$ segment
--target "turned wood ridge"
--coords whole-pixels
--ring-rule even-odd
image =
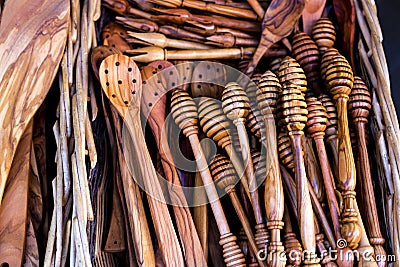
[[[263,249],[268,245],[269,239],[264,220],[260,203],[254,171],[252,158],[250,152],[250,147],[247,132],[245,126],[246,118],[250,110],[249,99],[241,86],[235,82],[229,82],[225,87],[222,96],[222,107],[224,112],[230,120],[232,120],[237,129],[243,159],[245,166],[245,174],[250,192],[253,209],[256,222],[256,231],[255,236],[259,249]]]
[[[245,266],[245,260],[244,255],[237,244],[237,238],[231,232],[216,189],[205,158],[198,137],[198,113],[196,105],[194,101],[186,91],[178,90],[174,90],[171,100],[171,113],[177,125],[182,129],[183,133],[190,141],[199,171],[203,180],[204,187],[210,202],[210,205],[214,215],[220,234],[220,244],[223,248],[223,254],[224,260],[227,266]]]

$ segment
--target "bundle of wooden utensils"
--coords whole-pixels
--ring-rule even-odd
[[[0,191],[0,260],[1,266],[111,266],[340,266],[386,266],[394,261],[392,232],[384,231],[389,216],[379,208],[382,188],[376,175],[378,167],[374,160],[376,147],[370,140],[370,112],[373,106],[370,82],[356,75],[363,76],[354,53],[355,26],[352,1],[256,0],[239,1],[225,0],[96,0],[82,2],[71,0],[67,25],[56,27],[66,41],[66,49],[53,52],[56,64],[61,64],[55,87],[59,88],[60,102],[54,104],[52,91],[36,113],[37,105],[23,121],[23,128],[13,131],[19,147],[5,147],[3,151],[12,151],[11,159],[1,164]],[[48,64],[49,81],[56,76],[57,66]],[[17,193],[24,200],[15,205]],[[50,137],[49,124],[53,129],[55,140]],[[13,207],[30,212],[18,214]],[[11,10],[13,4],[8,3],[3,10]],[[18,177],[26,173],[24,183]]]

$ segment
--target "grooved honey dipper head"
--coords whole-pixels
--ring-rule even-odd
[[[281,63],[278,76],[281,83],[283,87],[287,86],[296,85],[304,95],[307,90],[307,84],[306,77],[304,71],[296,60],[288,56],[286,57],[285,57]]]
[[[283,121],[287,128],[289,132],[294,131],[303,131],[304,127],[307,122],[307,113],[308,115],[307,106],[304,97],[300,90],[296,87],[292,87],[290,88],[284,88],[281,95],[281,100]]]
[[[317,45],[313,41],[310,36],[303,32],[298,32],[293,36],[292,43],[292,54],[304,71],[306,75],[307,83],[314,93],[318,95],[321,93],[320,72],[320,57]]]
[[[230,128],[232,126],[231,123],[223,112],[221,102],[215,99],[206,97],[201,97],[198,102],[198,106],[200,125],[207,136],[217,142],[220,147],[224,148],[231,145]]]
[[[363,80],[359,77],[355,75],[353,87],[349,96],[348,106],[350,117],[354,120],[361,120],[367,122],[372,103],[370,93],[368,89]]]
[[[257,182],[257,184],[262,184],[264,181],[266,177],[266,160],[265,155],[262,155],[259,151],[255,150],[251,150],[251,155],[255,172],[254,171]]]
[[[294,164],[294,158],[292,150],[290,138],[287,132],[284,131],[279,133],[278,138],[278,149],[279,157],[281,161],[284,165],[286,167],[289,169],[294,169],[295,165]]]
[[[267,71],[262,75],[258,85],[259,89],[257,90],[256,99],[261,112],[263,115],[267,115],[270,111],[274,115],[277,107],[277,103],[279,96],[282,87],[276,75],[272,71]]]
[[[318,98],[318,99],[322,104],[325,108],[327,113],[327,121],[325,133],[327,138],[337,136],[338,118],[336,107],[332,100],[329,96],[325,94],[321,94]]]
[[[222,96],[222,106],[223,110],[227,117],[235,123],[240,119],[246,120],[245,119],[249,112],[250,108],[249,99],[242,87],[238,83],[234,82],[229,82],[225,87]]]
[[[219,154],[217,154],[214,159],[210,165],[210,171],[214,180],[221,189],[223,189],[227,192],[228,192],[233,189],[235,185],[239,180],[235,170],[230,161],[226,156]]]
[[[323,56],[323,61],[326,61],[327,63],[321,66],[324,81],[332,96],[334,100],[344,95],[349,96],[350,92],[353,85],[354,78],[352,69],[345,57],[339,54],[332,56],[329,60],[325,60],[330,56],[325,53]]]
[[[196,105],[194,101],[186,91],[180,90],[176,90],[172,93],[171,104],[171,112],[174,119],[177,125],[182,129],[184,134],[187,136],[198,133],[198,128],[197,124],[198,120],[198,113]]]
[[[323,53],[329,48],[333,47],[334,44],[336,40],[336,33],[335,28],[331,20],[327,18],[320,18],[314,25],[312,29],[312,37],[315,42],[317,45],[321,54]]]
[[[326,127],[328,119],[327,120],[327,115],[325,107],[322,104],[317,98],[313,96],[310,96],[306,98],[306,100],[308,113],[307,118],[308,116],[307,125],[307,132],[312,136],[316,134],[325,134]]]

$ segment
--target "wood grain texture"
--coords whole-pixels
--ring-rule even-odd
[[[153,133],[164,172],[164,176],[169,183],[168,188],[169,197],[173,205],[173,211],[175,216],[175,220],[178,230],[180,239],[184,253],[186,262],[190,266],[205,266],[207,265],[199,238],[182,187],[169,146],[165,130],[167,92],[165,87],[157,81],[164,80],[164,74],[159,72],[156,68],[149,66],[145,66],[141,72],[142,80],[147,82],[143,87],[141,109],[143,115],[147,118],[147,122]]]
[[[303,31],[307,33],[309,35],[311,34],[312,28],[315,23],[321,16],[323,12],[325,6],[326,0],[309,0],[305,1],[305,6],[302,13]]]
[[[165,198],[158,180],[158,177],[151,160],[149,152],[147,148],[140,119],[140,106],[142,90],[141,85],[141,78],[139,70],[133,60],[126,56],[117,54],[108,57],[103,61],[100,67],[100,78],[103,90],[125,122],[127,138],[125,138],[124,153],[125,157],[129,154],[131,167],[129,169],[136,182],[140,182],[146,191],[151,213],[164,263],[167,266],[184,266],[184,261],[182,252],[172,221],[168,208],[165,203]],[[140,166],[134,165],[137,162],[141,162]]]
[[[20,267],[24,258],[27,224],[28,193],[28,189],[30,166],[30,159],[32,140],[32,123],[29,123],[25,131],[21,137],[21,140],[17,148],[15,155],[15,159],[12,164],[6,185],[5,192],[2,204],[0,207],[0,265],[7,264],[12,267]]]
[[[2,124],[0,134],[0,139],[3,140],[0,145],[0,186],[0,201],[1,201],[6,181],[18,143],[28,123],[44,99],[52,83],[61,60],[63,50],[66,42],[69,10],[69,1],[64,0],[52,1],[35,0],[31,1],[24,0],[22,1],[6,1],[0,26],[0,91],[2,96],[0,100],[0,111]]]
[[[245,73],[250,76],[251,76],[258,64],[262,57],[272,46],[274,44],[286,37],[291,33],[295,24],[300,17],[305,4],[303,0],[288,0],[284,1],[278,0],[273,0],[265,13],[262,23],[262,33],[261,38],[259,44],[249,65]]]

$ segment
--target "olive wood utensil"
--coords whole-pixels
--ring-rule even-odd
[[[303,31],[309,35],[311,34],[312,28],[315,23],[321,16],[324,10],[325,6],[326,0],[307,0],[306,2],[305,0],[305,5],[302,13],[302,17]]]
[[[298,206],[297,209],[301,239],[303,244],[304,249],[309,252],[305,255],[304,264],[307,265],[319,266],[319,260],[315,253],[316,244],[315,241],[315,228],[313,218],[309,215],[314,213],[313,212],[304,164],[303,151],[301,139],[303,138],[304,134],[303,130],[307,121],[307,108],[303,93],[295,86],[291,85],[287,85],[282,89],[281,98],[284,118],[283,119],[288,130],[292,145],[294,157],[295,177],[297,190],[296,193]]]
[[[148,0],[152,3],[162,6],[173,8],[185,7],[202,11],[213,13],[239,18],[251,20],[257,20],[258,16],[251,10],[243,9],[235,7],[216,4],[211,3],[198,0],[166,0],[168,1],[162,0]]]
[[[30,162],[32,142],[32,122],[30,122],[22,135],[12,164],[10,170],[5,189],[3,201],[0,207],[0,266],[22,266],[23,264],[28,218],[28,193],[30,169]]]
[[[259,88],[256,92],[256,100],[260,109],[265,127],[265,136],[269,136],[265,140],[265,147],[266,151],[265,160],[265,165],[268,170],[266,173],[264,197],[266,214],[268,220],[267,225],[271,233],[271,244],[268,249],[274,252],[271,264],[273,266],[282,266],[286,264],[286,262],[280,258],[280,252],[284,251],[281,238],[281,231],[283,227],[284,200],[282,180],[279,168],[279,163],[277,147],[277,135],[274,115],[275,113],[279,94],[281,86],[277,77],[271,71],[267,71],[261,76],[258,84]]]
[[[209,199],[211,208],[214,214],[220,234],[220,244],[223,248],[223,254],[224,260],[227,266],[245,266],[245,260],[244,255],[237,244],[237,237],[232,234],[224,212],[216,189],[199,141],[198,136],[198,128],[197,124],[198,120],[198,113],[196,105],[194,101],[186,91],[178,90],[173,92],[171,103],[171,112],[174,119],[177,124],[182,130],[184,135],[185,135],[189,138],[199,171],[202,177],[206,192]]]
[[[148,63],[157,60],[197,60],[230,59],[237,59],[250,58],[253,54],[256,48],[252,47],[240,48],[220,48],[204,50],[169,50],[158,47],[152,46],[147,47],[139,48],[131,50],[127,50],[126,54],[132,57],[132,59],[138,62]],[[270,50],[262,56],[268,57],[269,56],[276,56],[285,55],[286,51],[282,49],[278,48],[279,49]]]
[[[156,46],[162,48],[167,48],[165,47],[173,48],[190,50],[199,49],[199,50],[204,49],[210,49],[213,47],[202,43],[177,39],[173,39],[167,38],[164,34],[160,33],[139,33],[128,31],[130,38],[128,38],[128,42],[141,45],[152,46]]]
[[[141,71],[142,81],[147,83],[143,86],[142,94],[141,111],[152,131],[155,139],[166,180],[173,185],[168,186],[169,197],[173,204],[173,210],[180,239],[183,249],[186,261],[189,266],[205,266],[207,265],[199,238],[190,212],[174,162],[172,161],[173,157],[169,147],[168,141],[165,135],[166,106],[167,98],[167,92],[163,84],[158,82],[162,80],[164,75],[155,68],[151,66],[144,66]],[[165,75],[169,77],[169,73]]]
[[[349,114],[352,119],[355,126],[357,138],[357,149],[359,157],[360,169],[359,167],[361,180],[359,179],[361,191],[362,192],[361,197],[362,204],[365,215],[364,219],[370,242],[373,245],[376,258],[384,259],[387,255],[382,245],[384,244],[385,240],[382,235],[380,228],[379,220],[373,186],[369,159],[365,132],[369,114],[372,104],[370,93],[367,87],[361,78],[357,76],[355,76],[352,90],[349,96]],[[377,261],[378,265],[383,267],[388,264],[384,261]]]
[[[336,33],[335,28],[332,22],[329,18],[323,18],[325,17],[318,19],[313,26],[311,34],[312,38],[317,45],[319,50],[320,54],[322,54],[329,48],[333,47],[336,40]]]
[[[146,191],[152,217],[163,258],[164,263],[168,266],[183,266],[184,262],[182,253],[165,200],[156,173],[146,146],[141,125],[139,112],[140,108],[141,86],[141,79],[138,67],[129,57],[116,54],[108,57],[103,61],[100,67],[100,80],[104,91],[107,96],[120,115],[124,120],[133,140],[129,144],[126,152],[137,162],[141,163],[130,170],[135,179],[143,179],[143,184]]]
[[[245,165],[245,172],[251,197],[250,197],[256,223],[256,231],[255,235],[257,240],[257,245],[259,249],[264,249],[268,244],[268,239],[269,239],[259,198],[257,181],[254,172],[253,163],[250,151],[249,139],[247,133],[245,125],[246,119],[250,109],[249,99],[244,90],[237,82],[229,82],[225,87],[222,96],[222,107],[224,112],[230,120],[232,120],[236,127],[238,132],[239,141],[242,154],[242,158]]]
[[[263,18],[262,25],[262,35],[259,44],[245,73],[249,76],[252,75],[259,62],[264,55],[271,47],[271,46],[289,35],[292,31],[296,23],[300,17],[305,4],[304,5],[304,0],[288,0],[284,1],[278,0],[273,0],[269,6]]]
[[[357,212],[355,208],[356,199],[354,190],[356,185],[355,166],[353,154],[350,140],[348,124],[347,105],[354,79],[352,70],[346,59],[339,54],[332,56],[329,55],[330,48],[324,54],[322,58],[321,69],[322,77],[331,93],[336,104],[338,116],[338,178],[338,186],[342,194],[344,204],[343,211],[341,215],[342,225],[341,232],[344,239],[348,242],[348,246],[352,249],[357,248],[361,238],[361,229],[358,223]]]
[[[229,159],[225,155],[217,154],[210,165],[210,171],[216,184],[228,194],[241,223],[246,235],[251,248],[255,254],[261,249],[265,249],[265,247],[260,247],[257,242],[252,232],[251,228],[250,223],[246,215],[246,213],[241,204],[238,196],[235,189],[235,186],[239,179],[234,168],[230,163]],[[266,266],[266,263],[258,257],[257,258],[259,266]]]
[[[0,29],[0,83],[0,91],[2,96],[0,100],[0,111],[2,123],[0,134],[1,143],[0,148],[2,152],[0,158],[0,204],[3,195],[6,182],[18,143],[27,125],[44,100],[57,72],[63,53],[67,37],[69,14],[69,1],[64,0],[54,1],[5,1]],[[35,53],[39,46],[43,53]]]

